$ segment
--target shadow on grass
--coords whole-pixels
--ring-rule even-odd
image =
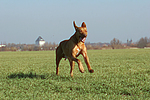
[[[25,74],[21,72],[22,73],[14,73],[9,75],[8,77],[9,79],[20,78],[33,78],[31,79],[35,78],[46,79],[45,77],[47,76],[43,75],[36,75],[36,72],[34,75],[31,71],[29,74]]]
[[[40,79],[49,79],[53,80],[66,81],[81,80],[85,80],[85,78],[79,76],[75,76],[73,79],[71,76],[64,75],[60,75],[58,76],[54,73],[46,73],[43,75],[39,75],[35,73],[31,72],[27,73],[23,73],[21,72],[19,73],[13,73],[8,76],[7,77],[7,78],[12,79],[17,79],[18,78],[19,79],[24,78],[28,78],[35,79],[33,78]]]

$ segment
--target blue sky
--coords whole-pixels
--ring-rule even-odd
[[[124,42],[128,39],[132,39],[135,43],[142,37],[150,37],[150,0],[79,0],[81,1],[73,0],[0,0],[0,42],[13,43],[19,43],[34,44],[38,36],[42,36],[45,41],[58,43],[62,40],[67,39],[74,33],[73,22],[74,20],[79,27],[84,20],[87,24],[88,32],[88,36],[86,42],[110,42],[114,37]]]

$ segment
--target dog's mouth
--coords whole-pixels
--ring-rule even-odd
[[[86,39],[86,37],[82,37],[84,38],[80,37],[80,41],[82,41],[84,43]]]

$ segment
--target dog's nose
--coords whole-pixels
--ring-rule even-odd
[[[87,37],[87,35],[85,34],[82,35],[85,37]]]

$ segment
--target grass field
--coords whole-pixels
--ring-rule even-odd
[[[89,73],[81,55],[79,58],[82,62],[85,69],[85,73],[80,73],[77,64],[75,64],[74,74],[74,78],[71,78],[69,73],[70,69],[69,62],[62,59],[60,65],[60,75],[58,76],[55,75],[56,68],[55,65],[55,51],[33,51],[27,52],[29,51],[21,52],[0,52],[0,100],[13,99],[33,99],[37,100],[42,99],[64,99],[68,100],[72,99],[87,100],[110,99],[118,100],[123,99],[133,99],[137,100],[137,99],[141,100],[150,99],[150,49],[139,49],[135,50],[89,50],[88,55],[90,59],[90,63],[95,72],[91,74]]]

